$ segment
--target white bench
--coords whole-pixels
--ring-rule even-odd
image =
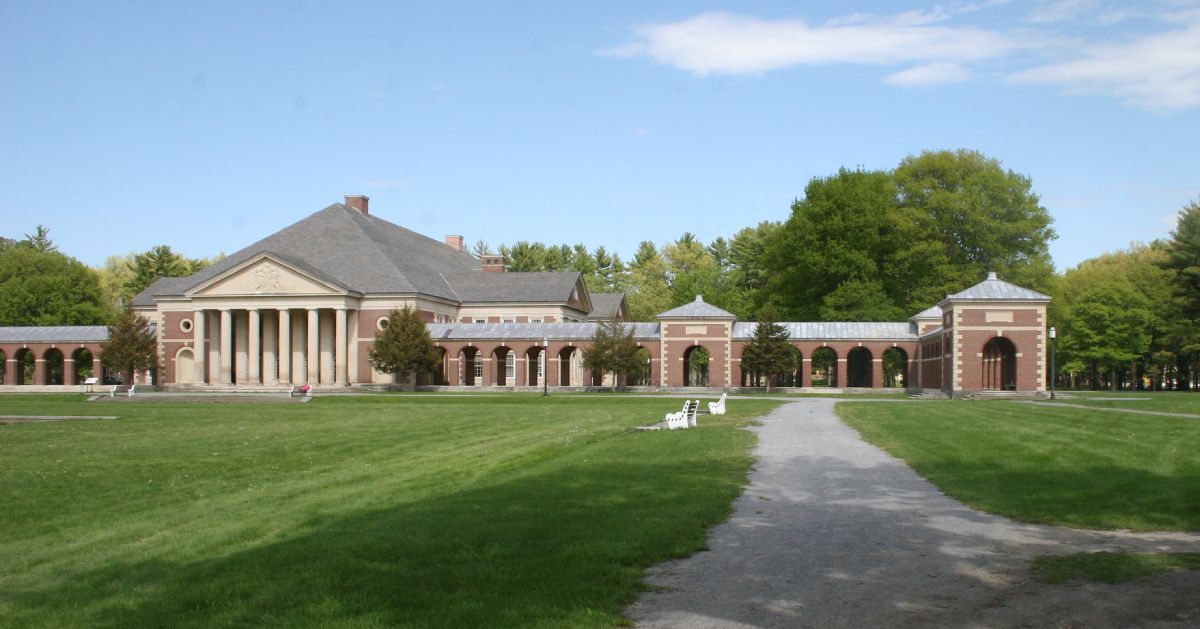
[[[85,379],[83,383],[85,393],[86,392],[93,392],[93,385],[99,384],[99,378],[95,377],[90,377]]]
[[[677,412],[667,414],[664,418],[667,428],[671,430],[679,428],[687,428],[696,426],[696,415],[700,402],[699,400],[686,400],[682,410]]]
[[[312,387],[309,385],[292,385],[289,391],[289,397],[295,397],[298,395],[302,397],[312,397]]]
[[[136,383],[132,385],[117,385],[113,386],[110,392],[110,397],[115,397],[119,393],[126,393],[128,397],[133,397],[135,394]]]
[[[725,405],[727,398],[727,393],[723,393],[718,401],[708,403],[709,413],[715,415],[722,415],[726,413]]]

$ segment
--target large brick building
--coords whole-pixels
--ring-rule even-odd
[[[253,387],[311,384],[321,386],[393,383],[396,376],[374,372],[367,360],[369,348],[391,309],[408,305],[421,313],[444,357],[439,371],[421,375],[419,384],[480,387],[585,386],[601,382],[582,368],[582,356],[601,319],[629,320],[623,295],[589,293],[578,272],[507,273],[501,256],[475,258],[464,251],[461,235],[434,240],[369,214],[368,197],[347,196],[345,203],[335,203],[191,276],[161,279],[135,298],[134,306],[156,326],[160,353],[158,384],[177,387]],[[979,390],[1044,391],[1047,296],[989,277],[904,322],[844,322],[786,323],[799,367],[780,384],[802,388],[819,384],[844,388],[902,387],[959,394]],[[760,376],[742,370],[740,357],[756,326],[697,298],[693,302],[660,314],[655,322],[628,323],[644,353],[647,370],[631,384],[662,388],[705,386],[725,389],[762,384]],[[0,328],[0,357],[5,358],[5,384],[77,383],[83,362],[96,360],[104,328]],[[54,374],[45,365],[62,365]]]

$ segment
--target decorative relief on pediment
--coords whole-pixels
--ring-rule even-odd
[[[280,292],[280,284],[279,271],[275,266],[268,262],[264,262],[254,271],[254,276],[257,281],[254,292],[259,293],[276,293]]]
[[[336,293],[326,285],[270,260],[261,260],[237,271],[198,292],[201,295],[263,295]]]

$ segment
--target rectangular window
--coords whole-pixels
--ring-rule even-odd
[[[486,318],[475,318],[473,323],[480,324],[487,323],[487,322]]]
[[[507,324],[516,323],[516,319],[514,318],[503,318],[500,322]]]
[[[543,322],[542,318],[532,318],[528,321],[531,323],[541,323]]]
[[[544,350],[539,354],[539,358],[537,364],[537,384],[540,385],[542,384],[542,380],[544,376],[544,370],[546,355]]]
[[[505,361],[505,372],[506,382],[511,385],[512,384],[516,374],[515,354],[511,352],[506,354]]]
[[[475,384],[482,384],[483,372],[483,365],[482,360],[477,357],[473,362],[474,378]]]

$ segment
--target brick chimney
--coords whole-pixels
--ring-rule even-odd
[[[369,197],[362,195],[345,195],[345,205],[356,210],[365,215],[369,214],[368,206],[369,202]]]
[[[491,272],[505,272],[505,260],[503,255],[486,255],[482,257],[482,271],[486,273]]]
[[[465,246],[464,241],[464,237],[460,235],[446,235],[444,243],[458,251],[464,251]]]

